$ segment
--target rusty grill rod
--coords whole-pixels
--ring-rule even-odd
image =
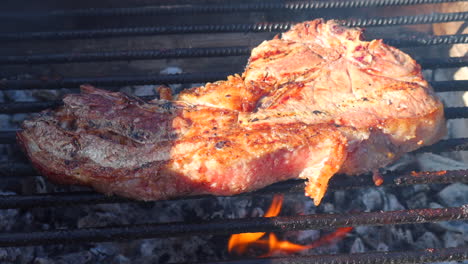
[[[212,57],[244,56],[249,56],[253,47],[243,46],[238,47],[218,47],[196,48],[163,49],[155,50],[133,50],[119,51],[99,52],[77,53],[53,54],[44,54],[15,56],[0,56],[0,63],[4,65],[11,64],[39,64],[62,63],[91,62],[103,62],[123,60],[123,61],[136,60],[170,59],[187,58]],[[444,68],[463,67],[468,65],[468,58],[464,56],[462,57],[436,58],[423,59],[423,58],[417,60],[420,65],[425,69]]]
[[[305,11],[321,9],[354,8],[374,7],[395,6],[415,5],[424,4],[433,4],[453,2],[457,2],[461,0],[348,0],[342,1],[303,1],[286,3],[282,2],[243,3],[233,4],[221,4],[178,6],[152,6],[125,8],[100,8],[67,10],[57,10],[46,12],[23,12],[19,13],[3,12],[0,13],[0,18],[6,18],[32,16],[63,17],[77,16],[81,17],[92,16],[104,17],[102,16],[135,16],[197,14],[218,13],[258,12],[273,11]]]
[[[227,79],[226,77],[236,73],[234,72],[198,72],[196,73],[189,73],[162,75],[122,76],[94,77],[73,78],[51,79],[39,80],[41,79],[17,80],[0,80],[0,90],[42,89],[78,88],[81,84],[91,84],[98,87],[105,86],[117,86],[140,85],[170,84],[191,83],[204,83]],[[468,86],[468,80],[457,80],[455,81],[435,81],[430,83],[436,92],[465,91]]]
[[[308,264],[312,263],[317,264],[391,264],[399,263],[398,264],[439,262],[444,261],[460,261],[468,259],[468,247],[455,247],[451,248],[441,248],[435,249],[431,248],[418,250],[406,251],[373,252],[349,254],[319,255],[303,256],[294,256],[271,258],[243,259],[238,260],[209,262],[203,262],[206,264]]]
[[[0,195],[0,209],[43,207],[68,206],[75,206],[85,204],[98,204],[121,203],[127,202],[134,203],[146,203],[146,202],[128,199],[116,196],[107,196],[95,192],[83,191],[78,192],[56,193],[51,193],[31,195]],[[421,172],[415,173],[400,173],[394,172],[383,175],[384,181],[382,186],[391,187],[399,187],[418,184],[447,184],[457,182],[461,182],[468,183],[468,170],[454,170],[450,171]],[[334,176],[330,182],[329,189],[334,190],[341,190],[354,189],[368,187],[375,187],[372,179],[372,175],[367,174],[365,175],[354,176],[338,175]],[[254,192],[241,194],[235,196],[247,196],[278,193],[303,193],[305,185],[303,180],[292,180],[274,184]],[[33,168],[28,164],[16,163],[0,163],[0,174],[4,180],[12,175],[17,181],[21,177],[37,175]],[[214,199],[211,195],[200,195],[199,196],[183,197],[174,200]]]
[[[382,212],[364,212],[340,214],[322,214],[264,218],[226,219],[196,223],[179,222],[135,225],[127,225],[112,227],[55,230],[21,233],[0,233],[0,247],[39,245],[61,243],[83,243],[111,241],[119,241],[133,239],[153,238],[181,236],[204,235],[210,234],[215,235],[225,235],[234,233],[257,232],[267,232],[298,230],[332,228],[367,225],[376,226],[395,224],[403,224],[426,223],[430,222],[468,219],[468,205],[459,207],[428,209],[430,208]]]
[[[165,26],[143,27],[121,28],[115,28],[88,30],[53,31],[45,32],[26,32],[4,33],[0,33],[0,41],[39,40],[79,39],[138,36],[142,36],[168,34],[216,33],[231,33],[238,32],[242,33],[251,32],[282,32],[291,28],[297,22],[279,22],[275,23],[265,22],[260,23],[248,24],[224,24],[202,25],[183,25]],[[457,13],[438,13],[410,16],[382,17],[365,19],[359,18],[348,19],[342,23],[347,26],[360,27],[394,26],[399,25],[426,24],[459,21],[464,21],[468,20],[468,12],[459,12]],[[464,35],[455,35],[459,37]]]

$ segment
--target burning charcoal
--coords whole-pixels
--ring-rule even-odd
[[[434,223],[430,226],[435,226],[439,229],[437,230],[443,230],[450,231],[456,233],[462,234],[464,238],[468,237],[468,224],[467,222],[457,221],[445,221],[441,222]]]
[[[113,256],[119,253],[119,247],[114,243],[100,243],[95,246],[95,247],[90,249],[89,251],[100,261],[101,261],[111,256]]]
[[[40,100],[46,101],[59,100],[61,99],[63,92],[64,91],[54,90],[46,90],[40,89],[42,90],[33,90],[31,95]]]
[[[185,261],[189,259],[196,262],[199,256],[207,257],[215,255],[213,247],[207,246],[208,241],[199,237],[190,237],[188,238],[179,238],[157,239],[147,239],[142,242],[139,249],[141,255],[146,259],[144,263],[170,263],[174,262],[176,263]],[[152,262],[148,262],[150,258]],[[180,254],[181,251],[185,254]]]
[[[158,213],[154,216],[154,220],[161,222],[182,221],[184,221],[184,218],[182,210],[181,211],[180,201],[175,201],[171,203],[161,203],[157,205],[161,205],[161,209],[159,206],[155,205],[153,212],[157,212]],[[160,213],[162,211],[165,213]]]
[[[318,230],[301,230],[303,231],[298,231],[294,232],[296,233],[295,239],[302,244],[305,244],[310,243],[319,239],[320,237],[320,231]],[[293,232],[289,232],[287,233],[291,233]],[[288,239],[290,238],[288,235]]]
[[[0,127],[3,129],[11,128],[10,120],[10,116],[5,114],[0,114]]]
[[[375,248],[382,239],[384,233],[386,229],[384,228],[372,226],[367,226],[369,227],[360,226],[362,227],[356,227],[354,231],[358,234],[362,241],[366,245],[372,249],[376,249]]]
[[[463,235],[463,234],[455,232],[454,232],[449,231],[445,232],[443,236],[444,244],[445,247],[450,247],[465,246],[468,241],[468,237]]]
[[[468,185],[460,183],[453,183],[445,188],[437,194],[441,203],[445,204],[447,206],[462,206],[466,204],[468,204]]]
[[[385,201],[383,210],[386,211],[390,211],[403,210],[405,209],[403,205],[398,201],[397,197],[393,194],[387,194]]]
[[[19,102],[29,102],[38,101],[33,97],[32,92],[33,91],[28,90],[5,90],[4,93],[6,100],[6,101]]]
[[[18,210],[14,209],[7,209],[3,210],[0,210],[0,230],[4,231],[8,231],[12,229],[12,228],[17,222],[17,218],[19,214]],[[10,192],[0,192],[0,195],[12,195],[16,193]]]
[[[354,230],[358,235],[362,235],[361,236],[369,233],[373,231],[370,229],[373,229],[376,227],[364,226],[359,226],[354,229]]]
[[[441,241],[432,233],[430,232],[425,232],[423,235],[418,238],[415,242],[415,246],[420,249],[431,248],[440,248],[442,245]]]
[[[365,207],[365,211],[368,212],[370,211],[381,210],[383,206],[383,198],[384,192],[380,189],[372,188],[368,188],[370,189],[363,190],[362,201]]]
[[[111,212],[95,212],[87,215],[83,217],[78,220],[78,228],[95,227],[112,225],[121,224],[129,224],[127,220],[127,219],[120,217],[117,215]]]
[[[312,201],[313,200],[307,199],[302,199],[303,202],[302,203],[301,209],[296,211],[297,213],[302,214],[308,215],[311,214],[315,214],[317,208]],[[300,196],[303,198],[304,198],[302,195]]]
[[[385,252],[390,250],[389,249],[388,245],[382,242],[378,242],[380,243],[378,244],[376,250],[381,252]]]
[[[431,190],[430,186],[428,185],[419,184],[417,185],[413,185],[412,187],[415,193],[422,192],[427,192]]]
[[[21,193],[24,195],[28,195],[40,193],[45,193],[49,191],[47,187],[47,185],[44,178],[42,177],[27,177],[21,181],[22,184],[21,189]]]
[[[20,113],[12,115],[11,122],[11,123],[13,126],[14,127],[18,127],[28,116],[28,114]]]
[[[428,203],[428,199],[426,193],[422,192],[418,192],[420,193],[417,193],[411,197],[406,201],[407,207],[407,208],[412,209],[423,208],[427,207]]]
[[[33,264],[52,264],[55,262],[47,258],[41,257],[35,257],[34,260]]]
[[[363,242],[362,241],[360,237],[356,238],[352,245],[350,249],[350,253],[362,253],[366,251],[366,249]]]
[[[0,144],[0,161],[4,161],[8,160],[8,156],[11,155],[11,147],[5,144]],[[10,128],[10,126],[9,117],[6,115],[1,115],[0,113],[0,127],[5,129]]]
[[[323,212],[326,213],[335,213],[335,208],[333,204],[331,203],[324,203],[323,206]]]
[[[421,154],[418,154],[417,157],[418,163],[421,169],[421,170],[428,171],[433,171],[446,170],[448,169],[453,170],[464,169],[468,169],[468,167],[466,163],[464,163],[439,155],[431,153],[425,153]]]
[[[0,263],[31,263],[34,257],[34,251],[32,247],[21,248],[17,248],[9,247],[7,248],[0,248]]]
[[[144,240],[140,247],[140,252],[142,256],[150,256],[154,255],[154,252],[155,250],[159,245],[161,241],[160,240],[148,239],[146,240]]]
[[[334,197],[334,203],[337,207],[342,208],[344,208],[346,202],[347,197],[346,196],[346,192],[342,190],[338,190],[333,193]]]
[[[120,255],[115,256],[112,261],[112,263],[119,264],[129,264],[133,262],[131,261],[130,260],[130,259],[124,256],[119,254]]]
[[[143,85],[139,86],[134,86],[133,93],[134,95],[139,96],[150,96],[155,94],[154,87],[156,86],[152,85]]]
[[[399,227],[391,227],[392,240],[394,241],[393,245],[402,245],[400,246],[407,245],[413,245],[414,243],[413,236],[410,230]]]
[[[95,260],[91,252],[86,251],[82,251],[80,252],[72,253],[60,256],[54,263],[59,264],[70,264],[91,263],[95,263]]]
[[[252,209],[251,217],[262,217],[265,213],[265,212],[262,208],[258,207],[256,207]]]
[[[227,208],[230,213],[228,213],[228,217],[231,218],[243,218],[247,217],[250,211],[250,209],[252,205],[252,201],[250,199],[246,199],[238,198],[240,199],[233,198],[235,199],[228,199],[227,197]],[[217,200],[222,199],[224,198],[218,198],[219,199]]]

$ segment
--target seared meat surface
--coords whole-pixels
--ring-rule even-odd
[[[388,164],[405,153],[439,140],[446,130],[442,105],[427,82],[422,78],[420,66],[406,54],[377,40],[361,41],[361,30],[341,26],[334,21],[315,20],[297,25],[280,37],[264,42],[253,50],[245,71],[242,75],[229,76],[226,80],[183,91],[175,101],[157,100],[146,102],[121,94],[84,86],[80,95],[67,95],[64,100],[64,106],[55,111],[49,110],[24,123],[18,138],[30,159],[40,172],[57,182],[88,185],[105,193],[146,200],[167,199],[180,196],[202,194],[231,195],[258,189],[275,182],[293,178],[304,178],[308,180],[305,192],[318,204],[325,193],[329,179],[336,173],[355,174],[375,170]]]

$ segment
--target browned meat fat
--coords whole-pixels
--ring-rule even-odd
[[[316,20],[295,25],[291,30],[272,40],[264,42],[253,50],[245,71],[242,75],[229,76],[227,80],[183,91],[175,101],[157,100],[146,102],[124,95],[84,86],[80,95],[67,95],[62,108],[42,112],[39,116],[24,122],[18,138],[35,167],[55,182],[88,185],[107,194],[116,194],[137,199],[154,200],[200,194],[231,195],[258,189],[275,182],[293,178],[308,179],[305,191],[318,205],[325,193],[329,179],[336,173],[355,174],[375,170],[397,159],[403,154],[439,140],[445,131],[443,106],[422,76],[420,66],[406,54],[377,40],[361,41],[361,30],[343,27],[334,21]]]

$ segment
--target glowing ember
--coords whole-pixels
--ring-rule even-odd
[[[277,236],[273,233],[269,233],[268,236],[265,236],[266,232],[247,233],[235,234],[231,236],[228,245],[228,250],[230,254],[235,253],[239,255],[242,255],[246,253],[249,248],[257,248],[266,250],[268,252],[258,257],[267,257],[279,254],[292,254],[301,251],[322,246],[327,244],[336,242],[336,241],[345,237],[353,228],[351,227],[344,227],[336,230],[336,231],[326,235],[308,245],[303,245],[297,244],[284,240],[278,240]],[[281,209],[283,199],[283,195],[275,195],[272,202],[271,206],[265,214],[264,217],[273,217],[278,215]]]

